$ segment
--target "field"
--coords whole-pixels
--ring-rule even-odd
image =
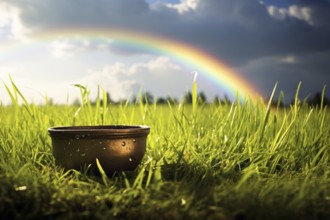
[[[330,219],[330,114],[326,107],[310,107],[297,99],[293,105],[284,109],[272,108],[260,101],[253,102],[248,99],[242,102],[218,105],[197,103],[194,93],[192,106],[184,103],[167,105],[143,104],[133,105],[126,103],[118,105],[101,104],[102,92],[95,106],[91,105],[87,98],[86,90],[82,89],[82,106],[56,106],[46,103],[43,107],[28,103],[14,83],[7,87],[12,99],[12,106],[0,106],[0,219],[238,219]],[[148,137],[147,152],[141,164],[135,171],[100,177],[77,171],[65,171],[56,165],[51,152],[51,140],[47,131],[48,127],[63,125],[90,125],[94,124],[144,124],[152,127]]]

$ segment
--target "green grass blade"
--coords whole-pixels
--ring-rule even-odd
[[[108,177],[100,163],[97,157],[96,160],[96,164],[102,178],[102,180],[104,184],[104,185],[108,187],[109,186],[109,182]]]
[[[197,107],[198,103],[197,88],[197,75],[198,75],[196,71],[194,77],[194,78],[192,86],[192,104],[193,112],[193,116],[196,117],[197,111],[198,105]]]
[[[264,136],[264,134],[268,121],[271,110],[271,107],[275,93],[277,86],[278,83],[276,83],[274,87],[269,100],[267,106],[264,118],[262,124],[260,136],[259,143],[261,142]]]

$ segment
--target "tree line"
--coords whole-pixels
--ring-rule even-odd
[[[318,92],[317,91],[314,95],[306,97],[305,99],[300,102],[300,104],[304,103],[308,105],[308,106],[317,107],[315,106],[321,107],[330,106],[330,99],[327,97],[322,95],[322,93]],[[273,107],[277,107],[284,108],[294,104],[295,102],[295,100],[293,100],[289,103],[284,103],[283,99],[275,99],[273,100],[272,100],[271,104]],[[265,102],[268,103],[269,99],[267,100],[266,98]]]
[[[118,101],[114,101],[111,97],[110,93],[106,91],[106,96],[107,104],[114,104],[114,105],[123,103],[136,104],[141,102],[144,104],[154,104],[152,103],[161,104],[177,104],[181,102],[187,104],[192,104],[192,91],[187,91],[181,100],[170,96],[162,97],[155,97],[150,91],[145,91],[138,96],[136,95],[129,99],[122,99]],[[221,98],[217,95],[212,100],[208,101],[207,97],[203,91],[202,91],[197,94],[197,100],[198,104],[218,104],[216,105],[225,104],[231,104],[232,102],[226,95]],[[330,105],[330,99],[324,96],[322,100],[322,95],[319,91],[312,96],[307,98],[303,102],[310,106],[322,106],[320,105],[326,106]],[[287,107],[294,103],[294,100],[289,103],[284,103],[284,101],[279,99],[273,99],[271,104],[272,106]],[[81,102],[79,98],[77,98],[73,101],[73,105],[80,105]],[[90,102],[92,105],[96,103],[96,100]],[[269,98],[263,101],[268,104]],[[103,103],[103,101],[101,98],[100,102]]]
[[[129,99],[122,99],[118,101],[114,101],[111,97],[110,93],[106,91],[106,96],[107,104],[114,104],[114,105],[123,103],[136,104],[137,104],[141,102],[144,104],[154,104],[152,103],[161,104],[177,104],[182,102],[186,104],[192,104],[193,96],[192,98],[192,93],[191,91],[187,91],[184,95],[182,99],[178,99],[174,97],[169,96],[163,97],[155,97],[151,92],[147,91],[146,91],[138,95],[139,96],[135,95],[131,98]],[[198,104],[208,104],[213,103],[217,104],[232,103],[226,95],[224,98],[220,98],[219,96],[215,96],[215,97],[212,101],[208,101],[206,94],[202,91],[197,94],[197,100]],[[81,104],[81,99],[77,98],[73,101],[73,105],[77,106]],[[91,100],[92,105],[96,104],[96,100]],[[102,105],[103,104],[103,100],[101,99],[100,101]]]

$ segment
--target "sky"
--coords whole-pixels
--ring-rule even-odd
[[[121,30],[128,33],[137,33],[158,38],[166,39],[170,42],[180,42],[217,60],[235,72],[244,82],[252,87],[263,97],[269,97],[276,82],[278,82],[277,91],[284,91],[285,101],[290,102],[293,98],[299,82],[302,82],[300,93],[301,98],[313,95],[327,86],[326,96],[330,98],[330,0],[183,0],[29,0],[0,0],[0,80],[9,85],[9,74],[28,100],[35,103],[43,103],[46,96],[50,98],[56,103],[72,102],[79,94],[79,90],[71,85],[76,84],[86,85],[91,91],[91,96],[95,96],[98,85],[109,92],[113,100],[126,99],[142,91],[148,91],[157,97],[171,96],[180,99],[191,87],[194,77],[194,72],[198,72],[197,80],[198,90],[204,92],[210,102],[216,96],[228,96],[229,91],[207,74],[203,74],[203,68],[198,69],[181,56],[179,60],[175,55],[159,50],[151,50],[138,43],[130,44],[115,38],[101,39],[83,36],[80,30]],[[0,88],[0,103],[8,103],[10,99],[2,82]],[[72,30],[67,35],[65,30]]]

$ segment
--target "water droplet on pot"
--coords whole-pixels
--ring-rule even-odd
[[[121,144],[122,148],[123,147],[127,144],[126,143],[124,140]]]
[[[136,139],[131,140],[133,141],[134,144],[136,141]]]
[[[71,145],[71,142],[68,142],[68,145]]]
[[[82,153],[81,156],[84,157],[86,156],[86,153]]]
[[[129,158],[129,161],[132,162],[134,160],[131,158]]]
[[[80,137],[79,135],[76,135],[75,138],[76,139],[78,140]]]
[[[76,152],[80,152],[80,151],[79,147],[76,151]]]
[[[100,145],[104,143],[102,142],[101,140],[99,143]]]
[[[69,156],[72,157],[72,153],[70,153]]]
[[[106,147],[103,147],[103,150],[106,150]]]
[[[23,191],[27,190],[27,186],[16,186],[15,189],[17,191]]]

